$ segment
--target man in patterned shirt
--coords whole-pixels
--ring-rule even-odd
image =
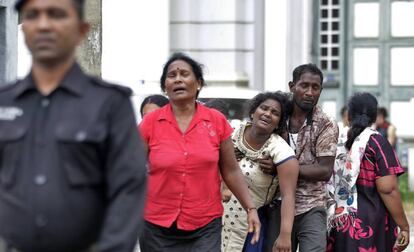
[[[322,90],[323,75],[319,68],[312,64],[305,64],[297,67],[293,72],[293,81],[289,82],[289,87],[292,94],[291,108],[288,112],[287,131],[284,137],[295,151],[297,159],[299,160],[300,168],[296,194],[296,212],[291,234],[282,234],[292,236],[292,251],[296,251],[297,247],[303,252],[326,251],[326,183],[330,178],[333,170],[338,134],[337,124],[326,115],[317,104]],[[268,212],[268,225],[266,237],[266,251],[272,251],[272,247],[276,245],[280,229],[280,209],[282,197],[278,194]],[[264,160],[262,166],[263,172],[274,173],[275,169]]]

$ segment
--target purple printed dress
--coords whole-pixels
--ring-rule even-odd
[[[353,226],[349,218],[345,225],[332,229],[328,238],[327,252],[391,252],[397,237],[398,231],[395,221],[393,220],[380,197],[375,184],[375,179],[389,175],[400,175],[404,172],[393,149],[386,139],[379,134],[375,134],[370,136],[364,156],[361,161],[360,172],[356,183],[358,195],[358,209],[354,224]]]

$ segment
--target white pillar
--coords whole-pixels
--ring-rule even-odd
[[[304,0],[289,0],[287,6],[287,13],[288,17],[287,22],[287,69],[287,73],[289,77],[289,80],[291,80],[292,72],[294,68],[301,64],[309,63],[311,60],[312,28],[313,21],[312,12],[312,1]]]
[[[160,93],[159,84],[159,78],[161,75],[163,64],[167,60],[169,53],[169,1],[159,0],[147,1],[125,0],[102,0],[102,30],[103,35],[102,44],[103,48],[102,53],[102,78],[116,82],[130,87],[136,92],[148,85],[157,86],[156,88]]]
[[[287,91],[288,84],[287,86],[288,79],[286,67],[287,61],[287,18],[287,0],[265,0],[265,50],[264,54],[265,68],[265,85],[264,87],[266,91],[275,91],[279,90],[283,91]]]
[[[15,79],[17,71],[17,29],[18,17],[17,13],[14,9],[14,5],[15,1],[11,0],[0,0],[0,65],[0,85],[4,84]]]

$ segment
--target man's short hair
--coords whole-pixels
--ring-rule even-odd
[[[295,83],[300,79],[303,74],[308,73],[314,74],[319,76],[321,81],[321,87],[323,83],[323,74],[321,70],[314,64],[310,63],[307,64],[304,64],[299,66],[294,69],[292,79],[293,77],[293,82]]]
[[[72,0],[79,17],[82,21],[84,18],[84,4],[85,0]],[[15,10],[20,13],[21,10],[25,4],[26,4],[27,0],[17,0],[14,7],[15,7]]]

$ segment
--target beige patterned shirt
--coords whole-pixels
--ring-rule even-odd
[[[282,137],[273,133],[259,151],[255,151],[251,150],[244,145],[243,140],[244,131],[249,124],[242,123],[232,134],[233,145],[246,155],[239,161],[239,165],[249,189],[249,191],[254,203],[258,208],[270,202],[273,197],[278,185],[278,178],[261,172],[257,159],[267,154],[271,157],[275,165],[279,165],[295,157],[294,152]],[[247,214],[236,197],[232,195],[229,201],[223,204],[224,210],[222,233],[222,252],[237,252],[242,251],[243,247],[248,231]]]
[[[311,122],[304,124],[298,133],[297,140],[297,145],[296,156],[300,165],[307,165],[315,163],[317,157],[331,156],[335,158],[338,138],[338,127],[336,122],[328,117],[319,106],[315,106]],[[296,194],[296,215],[305,213],[315,207],[321,206],[326,207],[326,182],[323,181],[313,182],[298,179]]]

